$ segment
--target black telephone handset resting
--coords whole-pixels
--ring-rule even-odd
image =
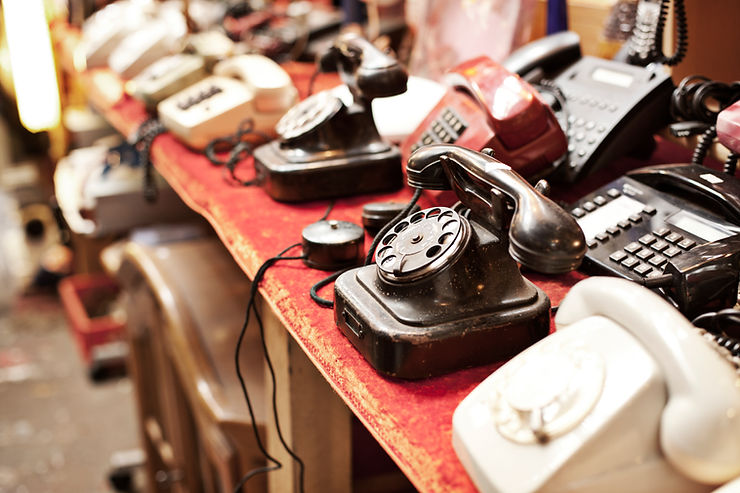
[[[397,190],[402,184],[401,156],[399,150],[382,139],[379,134],[372,115],[371,102],[374,98],[393,96],[406,91],[407,73],[395,58],[379,50],[367,40],[354,33],[346,33],[339,36],[329,50],[319,61],[321,70],[337,70],[346,86],[320,92],[307,98],[288,111],[276,125],[279,139],[255,149],[255,163],[262,186],[272,198],[282,201],[295,202],[334,197]]]
[[[411,155],[407,166],[408,184],[415,188],[453,189],[462,203],[454,208],[435,207],[418,212],[400,221],[381,239],[375,252],[376,264],[351,270],[338,277],[335,286],[335,320],[338,326],[376,370],[389,375],[404,378],[420,378],[505,359],[545,336],[549,330],[549,300],[545,293],[522,276],[516,262],[543,273],[563,273],[578,267],[586,251],[584,235],[570,215],[535,189],[508,166],[487,155],[452,145],[437,144],[420,148]]]

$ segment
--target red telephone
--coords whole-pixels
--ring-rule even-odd
[[[420,125],[402,144],[402,154],[405,161],[413,151],[424,145],[439,143],[455,144],[476,151],[488,147],[494,150],[496,159],[502,161],[527,178],[541,174],[567,151],[567,139],[552,110],[542,100],[538,92],[521,78],[484,56],[461,63],[445,75],[445,82],[450,86],[444,96]]]

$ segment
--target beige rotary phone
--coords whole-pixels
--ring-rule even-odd
[[[475,388],[456,409],[453,418],[453,447],[481,492],[669,492],[674,493],[707,492],[740,476],[740,372],[730,353],[706,338],[673,307],[655,293],[628,280],[594,276],[575,285],[561,304],[555,319],[557,331],[512,359]]]
[[[296,103],[298,94],[288,74],[275,62],[261,55],[240,55],[215,64],[213,76],[206,78],[162,101],[157,107],[161,122],[187,145],[195,149],[204,149],[211,140],[233,134],[246,118],[252,118],[255,130],[270,136],[275,136],[275,125],[285,112]]]

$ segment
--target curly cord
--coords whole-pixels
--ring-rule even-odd
[[[670,0],[661,0],[660,11],[656,28],[653,49],[651,54],[657,62],[665,64],[669,66],[674,66],[681,62],[686,54],[688,46],[688,27],[684,4],[683,0],[674,0],[673,3],[676,28],[677,35],[675,43],[674,54],[670,56],[664,54],[662,48],[663,37]]]
[[[141,123],[135,132],[128,140],[138,150],[139,163],[144,166],[143,183],[143,193],[145,200],[151,203],[155,202],[158,197],[158,190],[155,183],[153,165],[151,161],[151,150],[154,139],[158,136],[167,131],[166,127],[156,118],[151,118]]]
[[[734,176],[736,172],[738,159],[740,158],[740,154],[736,153],[730,153],[728,157],[723,166],[723,171],[727,174]]]
[[[712,125],[704,131],[699,138],[692,155],[692,164],[698,165],[702,164],[714,139],[716,136],[716,127]]]

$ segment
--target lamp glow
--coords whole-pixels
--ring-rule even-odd
[[[10,56],[10,60],[13,82],[20,120],[24,127],[33,133],[57,127],[60,120],[60,103],[58,86],[49,30],[44,11],[43,0],[2,0],[4,24]]]

